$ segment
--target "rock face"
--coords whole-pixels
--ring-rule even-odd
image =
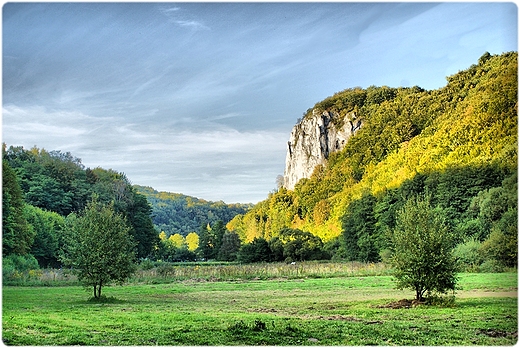
[[[284,187],[288,189],[292,190],[298,181],[303,178],[309,178],[317,165],[324,164],[331,153],[341,150],[355,131],[361,127],[362,121],[354,112],[350,112],[344,118],[335,112],[321,111],[313,110],[312,117],[305,117],[303,120],[293,127],[288,144],[286,159],[286,164],[284,174]]]

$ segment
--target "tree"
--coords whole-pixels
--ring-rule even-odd
[[[154,247],[159,243],[159,239],[157,237],[157,232],[154,227],[151,216],[152,209],[145,196],[138,193],[135,189],[131,188],[131,194],[130,192],[131,199],[126,209],[122,212],[126,217],[131,228],[130,233],[137,243],[137,257],[140,259],[149,257],[153,252]]]
[[[184,246],[186,244],[185,240],[183,236],[179,234],[173,234],[175,235],[171,235],[168,239],[171,243],[172,246],[176,248],[180,248]]]
[[[237,258],[239,262],[245,263],[262,262],[266,262],[271,261],[272,257],[271,250],[268,243],[265,239],[261,238],[256,238],[249,243],[242,245],[240,249],[237,254]]]
[[[213,233],[214,237],[213,258],[217,258],[219,252],[222,245],[224,235],[227,231],[224,223],[222,220],[218,220],[216,223],[211,226],[211,229]]]
[[[16,175],[14,171],[5,160],[3,160],[2,177],[2,233],[3,257],[13,253],[21,255],[27,254],[29,251],[34,239],[34,231],[30,228],[24,215],[24,203],[21,190]]]
[[[159,239],[163,242],[165,242],[167,239],[166,233],[163,231],[162,230],[159,234]]]
[[[31,248],[31,254],[37,259],[40,266],[43,267],[49,267],[49,266],[58,268],[62,265],[58,261],[58,252],[60,244],[60,239],[64,226],[65,219],[57,213],[44,210],[27,204],[24,213],[28,222],[32,227],[35,234],[34,242]]]
[[[221,246],[218,255],[218,260],[225,261],[232,261],[236,260],[237,256],[237,252],[239,251],[241,245],[241,241],[237,233],[231,232],[226,232],[223,237]]]
[[[323,247],[323,242],[319,237],[308,232],[297,229],[285,228],[280,231],[278,238],[283,246],[283,255],[287,261],[293,261],[316,260],[324,258]]]
[[[98,202],[96,196],[88,205],[80,216],[74,213],[67,216],[64,247],[60,256],[63,263],[72,268],[86,288],[93,287],[94,298],[101,298],[102,286],[114,281],[120,283],[124,282],[135,270],[135,243],[130,234],[130,228],[123,216],[115,212],[113,203],[106,205]]]
[[[511,209],[504,214],[499,222],[493,227],[489,236],[482,244],[479,252],[488,258],[493,259],[503,266],[508,267],[517,267],[518,263],[518,214],[517,209]]]
[[[442,210],[431,207],[429,198],[410,198],[398,213],[395,229],[393,231],[391,245],[393,253],[391,262],[395,270],[394,275],[399,289],[410,288],[416,292],[416,300],[423,301],[426,293],[438,292],[443,293],[449,290],[454,290],[457,281],[456,272],[456,261],[453,255],[454,236],[444,217]]]
[[[199,244],[199,238],[198,234],[194,232],[190,232],[185,238],[187,246],[189,251],[194,251],[198,248]]]
[[[199,244],[197,251],[201,256],[203,258],[207,260],[214,258],[215,236],[209,224],[203,223],[201,226],[199,234],[200,237]]]
[[[347,255],[349,261],[359,260],[365,262],[375,262],[379,261],[379,255],[378,251],[379,237],[376,233],[376,220],[374,216],[374,207],[376,203],[375,197],[368,193],[364,193],[361,199],[353,201],[348,207],[346,212],[342,219],[344,244]]]

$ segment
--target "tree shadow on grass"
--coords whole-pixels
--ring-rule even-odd
[[[126,303],[129,301],[119,299],[111,296],[106,296],[102,295],[102,296],[98,298],[94,297],[90,297],[86,302],[88,303],[97,304],[119,304]]]

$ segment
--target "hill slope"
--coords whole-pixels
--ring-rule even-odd
[[[349,227],[349,219],[355,211],[367,206],[368,216],[362,215],[356,226],[364,225],[376,235],[392,225],[396,210],[407,195],[427,193],[432,196],[432,202],[446,210],[453,225],[460,229],[475,217],[479,196],[482,200],[490,188],[503,188],[508,192],[516,191],[517,151],[517,66],[517,52],[493,56],[487,53],[480,58],[478,64],[447,78],[447,85],[437,90],[427,91],[418,87],[408,88],[375,87],[347,89],[318,103],[306,113],[305,119],[315,117],[325,111],[336,116],[332,121],[338,129],[355,113],[364,125],[352,135],[341,150],[329,154],[325,164],[316,166],[311,177],[299,180],[292,190],[281,188],[251,209],[247,214],[235,217],[227,226],[230,230],[234,230],[247,242],[257,237],[272,238],[284,227],[300,228],[309,231],[327,241],[346,236],[355,228]],[[489,235],[491,227],[487,226],[480,239]],[[357,237],[352,237],[353,243],[357,243]]]
[[[150,187],[134,185],[135,190],[145,196],[152,207],[152,217],[154,225],[159,231],[163,231],[169,236],[178,233],[184,237],[191,232],[196,232],[198,233],[202,224],[212,224],[220,220],[225,224],[231,220],[235,215],[246,213],[251,207],[251,205],[245,204],[227,204],[221,201],[217,202],[213,202],[177,193],[159,192]]]

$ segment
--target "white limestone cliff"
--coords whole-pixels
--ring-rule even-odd
[[[348,113],[345,117],[341,117],[335,112],[321,111],[313,110],[312,117],[308,116],[306,117],[293,127],[288,144],[286,159],[286,164],[284,174],[284,187],[288,189],[292,190],[298,181],[303,178],[309,178],[317,165],[324,164],[331,153],[341,150],[355,131],[360,128],[362,124],[362,120],[353,112]]]

